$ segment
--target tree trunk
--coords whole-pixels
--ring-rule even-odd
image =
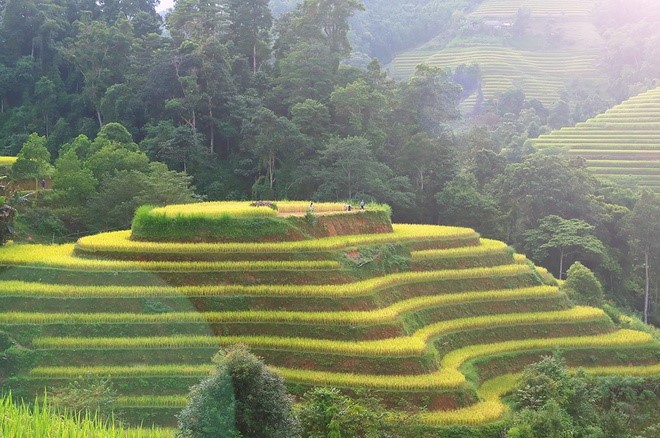
[[[4,97],[2,96],[0,96],[0,113],[4,113]]]
[[[274,175],[275,157],[273,153],[269,158],[268,163],[268,164],[269,186],[272,192],[274,184]]]
[[[102,117],[99,109],[96,110],[97,115],[97,119],[100,127],[102,127],[103,126]]]
[[[645,285],[644,308],[644,323],[648,324],[649,290],[650,286],[649,277],[649,261],[648,250],[645,253]]]
[[[562,278],[563,272],[563,264],[564,252],[562,248],[560,251],[560,257],[559,276],[559,280],[563,279]]]
[[[215,147],[215,135],[214,137],[215,125],[213,119],[212,101],[209,99],[208,103],[209,107],[209,116],[211,125],[210,128],[210,151],[214,153]]]
[[[257,66],[256,51],[256,42],[253,46],[253,74],[256,74],[257,70]]]

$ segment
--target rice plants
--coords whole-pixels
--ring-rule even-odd
[[[12,156],[0,156],[0,167],[8,167],[12,166],[15,162],[17,158],[18,157]]]
[[[48,438],[52,437],[77,438],[167,438],[173,437],[173,431],[168,429],[127,429],[110,422],[88,415],[62,414],[54,411],[47,403],[47,399],[37,402],[32,409],[24,404],[15,404],[10,394],[0,398],[0,437],[15,438]]]
[[[411,259],[414,261],[422,261],[456,257],[473,256],[491,254],[499,254],[507,252],[508,246],[504,242],[481,238],[480,241],[480,245],[446,249],[438,249],[418,251],[411,252]]]
[[[122,408],[133,407],[145,407],[168,408],[182,408],[186,406],[188,400],[186,396],[179,395],[167,396],[158,396],[148,395],[146,396],[122,396],[117,398],[117,405]]]
[[[560,311],[488,315],[480,317],[463,318],[444,321],[429,325],[417,331],[410,336],[368,341],[340,341],[308,338],[257,336],[225,336],[221,337],[203,336],[142,337],[104,338],[52,338],[46,337],[33,339],[34,347],[45,349],[66,348],[128,349],[141,348],[176,348],[225,346],[243,343],[255,348],[277,349],[313,352],[327,352],[335,354],[374,356],[410,356],[421,355],[427,348],[427,344],[430,339],[451,332],[491,326],[528,324],[535,323],[596,320],[605,316],[601,309],[585,307],[577,307],[572,309]]]
[[[142,323],[156,323],[163,324],[175,322],[179,323],[192,322],[212,323],[233,322],[311,323],[320,324],[351,325],[370,324],[394,321],[403,314],[423,309],[458,303],[497,301],[506,301],[514,299],[534,298],[558,296],[559,292],[556,287],[544,286],[525,288],[459,293],[443,295],[426,296],[400,301],[390,306],[376,310],[360,311],[310,312],[268,311],[197,312],[172,312],[155,314],[135,313],[68,313],[8,312],[0,314],[0,324],[8,325],[19,324],[84,324],[117,323],[129,324]]]
[[[170,205],[152,209],[149,214],[154,215],[162,215],[169,218],[174,218],[178,216],[189,217],[220,217],[224,215],[234,217],[264,217],[275,216],[279,213],[274,209],[267,206],[251,206],[249,202],[205,202],[205,203]]]
[[[303,251],[328,251],[365,245],[433,239],[445,240],[466,238],[477,238],[478,234],[471,229],[454,227],[423,225],[406,225],[394,224],[394,233],[337,236],[312,240],[289,242],[241,243],[175,243],[143,242],[130,240],[131,231],[123,231],[97,234],[79,239],[76,245],[76,249],[93,253],[98,252],[174,253],[181,254],[219,252],[236,253],[260,253],[269,252],[273,253]]]
[[[649,334],[632,330],[620,330],[613,333],[601,335],[577,337],[542,339],[533,339],[510,341],[492,344],[468,346],[448,353],[441,361],[442,368],[458,369],[464,362],[477,357],[519,350],[528,350],[548,348],[570,348],[608,346],[639,345],[652,342],[653,338]]]
[[[258,285],[254,286],[232,285],[171,287],[143,286],[76,286],[10,281],[0,281],[0,296],[69,298],[82,297],[177,297],[181,296],[198,297],[247,295],[252,296],[327,297],[354,297],[370,295],[382,289],[407,284],[431,283],[446,280],[512,277],[531,273],[529,266],[521,264],[514,264],[485,268],[480,268],[396,273],[348,284],[308,285]]]
[[[196,261],[192,262],[154,261],[144,262],[140,261],[102,260],[78,258],[73,255],[74,245],[9,245],[0,252],[0,264],[9,265],[36,266],[42,266],[71,269],[99,271],[198,271],[264,271],[287,270],[324,270],[341,269],[340,262],[330,260],[310,261],[248,261],[226,262],[208,262]]]

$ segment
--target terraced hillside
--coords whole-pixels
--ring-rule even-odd
[[[538,148],[560,147],[566,149],[568,154],[583,157],[588,167],[596,174],[625,182],[631,182],[660,192],[660,86],[634,97],[623,103],[595,117],[573,127],[563,128],[534,140],[534,145]]]
[[[561,88],[575,78],[598,80],[595,51],[571,52],[539,52],[523,51],[511,48],[485,45],[478,46],[449,48],[440,51],[432,50],[428,51],[424,50],[408,52],[396,58],[391,65],[393,76],[406,77],[412,75],[417,65],[424,63],[433,66],[456,68],[458,65],[477,63],[481,68],[483,80],[482,90],[485,98],[491,98],[515,86],[523,89],[528,99],[537,99],[548,105],[554,103]]]
[[[391,74],[398,79],[408,78],[414,73],[416,66],[423,63],[444,68],[455,68],[462,64],[479,64],[482,76],[482,91],[484,99],[488,100],[513,87],[521,88],[529,99],[538,99],[548,107],[558,100],[560,90],[578,80],[583,83],[597,85],[604,80],[598,64],[599,48],[603,43],[591,21],[595,0],[576,1],[512,0],[486,0],[468,15],[468,21],[463,27],[473,27],[473,31],[447,42],[443,36],[429,42],[414,50],[401,54],[388,66]],[[526,8],[530,13],[530,19],[525,36],[513,40],[506,34],[515,22],[520,8]],[[465,112],[472,111],[477,100],[477,91],[467,97],[460,107]],[[548,40],[547,29],[552,29],[561,38],[550,45],[544,42]]]
[[[439,226],[390,224],[388,208],[370,205],[366,211],[344,211],[342,206],[317,204],[313,214],[302,215],[309,203],[281,203],[276,210],[268,206],[249,207],[247,203],[180,207],[159,210],[143,209],[137,214],[132,231],[106,233],[81,239],[73,246],[10,246],[0,249],[0,329],[9,332],[20,344],[37,352],[35,365],[8,384],[16,390],[34,395],[83,375],[111,376],[130,421],[172,426],[189,387],[209,373],[211,357],[220,347],[243,342],[286,378],[291,391],[298,394],[315,385],[337,386],[350,394],[365,389],[391,407],[409,406],[424,409],[416,420],[431,427],[453,424],[481,425],[498,419],[507,411],[499,398],[514,385],[517,373],[532,360],[560,348],[571,366],[590,365],[593,373],[659,374],[660,345],[644,332],[618,329],[600,308],[573,307],[549,275],[515,254],[503,243],[482,238],[471,229]],[[169,223],[170,238],[193,228],[196,241],[166,239],[161,228],[151,225]],[[261,236],[258,242],[249,240],[249,234]]]
[[[571,0],[555,0],[551,1],[543,0],[484,0],[472,14],[473,16],[484,17],[508,17],[515,16],[521,8],[528,8],[533,15],[546,16],[550,16],[555,15],[563,18],[576,17],[585,17],[590,15],[596,3],[596,0],[583,0],[579,1]]]

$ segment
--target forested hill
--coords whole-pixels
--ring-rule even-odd
[[[657,272],[658,248],[641,244],[660,241],[654,228],[630,227],[630,222],[658,224],[657,196],[643,197],[634,184],[624,187],[593,177],[580,162],[557,153],[536,153],[528,139],[597,115],[621,97],[612,91],[646,91],[660,74],[657,61],[657,3],[650,0],[606,1],[602,24],[622,44],[612,45],[612,72],[605,90],[574,88],[560,92],[561,102],[549,107],[514,88],[492,97],[471,120],[462,120],[457,108],[463,91],[480,78],[476,69],[459,65],[453,70],[420,65],[405,81],[393,81],[376,60],[361,68],[349,67],[351,22],[355,33],[361,51],[383,57],[432,33],[452,30],[442,17],[458,17],[472,2],[462,0],[405,2],[342,0],[308,0],[274,19],[268,0],[178,0],[164,22],[155,10],[156,0],[98,1],[90,0],[0,0],[0,155],[19,156],[9,175],[25,190],[39,188],[41,179],[47,190],[34,196],[18,193],[17,240],[64,241],[101,230],[127,228],[137,206],[208,200],[263,199],[374,200],[392,205],[396,222],[440,223],[468,226],[513,245],[555,272],[560,271],[559,254],[569,251],[563,267],[579,259],[597,272],[614,301],[639,309],[643,308],[644,276],[640,257],[652,249],[650,274]],[[568,231],[598,238],[597,246],[562,248],[554,234]],[[659,307],[651,302],[651,316]]]
[[[365,9],[350,19],[351,30],[349,37],[353,48],[352,63],[359,65],[367,63],[370,58],[377,58],[383,63],[388,63],[401,51],[407,50],[440,36],[446,39],[456,31],[457,16],[461,16],[483,1],[481,0],[362,0]],[[275,16],[292,11],[302,0],[271,0],[270,4]]]

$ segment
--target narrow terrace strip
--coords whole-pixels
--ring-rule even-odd
[[[480,241],[480,245],[446,249],[436,249],[411,252],[411,260],[416,261],[435,260],[440,259],[458,257],[497,254],[507,253],[509,246],[503,242],[494,240],[481,238]]]
[[[495,290],[480,292],[471,292],[421,297],[401,301],[382,309],[365,311],[309,312],[274,311],[197,312],[174,312],[155,314],[133,313],[46,313],[12,312],[0,313],[0,324],[8,325],[21,324],[87,324],[118,323],[131,324],[154,323],[160,324],[169,322],[186,323],[192,322],[207,323],[237,322],[326,323],[341,325],[369,324],[394,321],[403,314],[420,310],[458,303],[504,301],[516,299],[552,297],[560,295],[558,288],[549,286],[538,286],[528,288]]]
[[[19,297],[82,298],[157,297],[178,297],[183,296],[194,297],[229,296],[278,296],[301,297],[354,297],[370,295],[382,289],[407,284],[432,283],[438,281],[483,278],[495,278],[512,277],[532,273],[532,269],[525,264],[515,264],[484,268],[477,268],[397,273],[347,284],[335,285],[302,285],[298,286],[276,285],[243,286],[237,285],[169,287],[135,286],[73,286],[12,281],[0,282],[0,296]]]
[[[34,338],[33,345],[37,348],[44,349],[73,348],[111,348],[115,349],[204,347],[225,346],[243,343],[255,348],[302,351],[309,352],[329,352],[333,354],[375,356],[420,356],[427,348],[427,343],[433,338],[450,332],[491,326],[562,322],[585,321],[601,319],[606,317],[601,309],[586,307],[577,307],[567,310],[546,312],[518,313],[455,319],[432,324],[417,331],[411,336],[369,341],[341,341],[305,338],[256,336],[227,336],[223,337],[199,336],[147,337],[123,338],[81,338],[54,337]]]
[[[73,255],[75,245],[61,245],[57,246],[45,245],[10,245],[0,251],[0,265],[21,266],[30,266],[94,271],[127,271],[168,272],[241,271],[287,271],[310,270],[335,270],[341,268],[341,263],[330,260],[310,261],[247,261],[225,262],[180,262],[158,261],[145,262],[139,261],[101,260],[78,258]]]
[[[475,238],[480,237],[474,230],[467,228],[427,225],[393,224],[394,232],[377,234],[340,236],[309,240],[290,242],[262,243],[167,243],[134,241],[130,240],[130,230],[117,232],[103,233],[79,239],[76,245],[77,249],[89,252],[125,252],[148,253],[168,253],[189,254],[222,252],[227,253],[241,253],[268,252],[272,253],[306,251],[324,251],[355,247],[361,245],[422,240],[445,240]]]

